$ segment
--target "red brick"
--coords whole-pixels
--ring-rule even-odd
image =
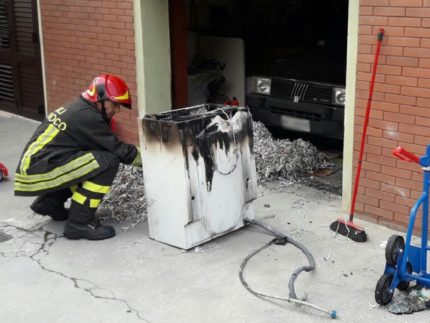
[[[406,215],[409,214],[409,210],[410,210],[408,207],[384,201],[381,200],[380,203],[379,207],[383,209],[389,210],[397,213]]]
[[[411,115],[402,114],[396,113],[384,112],[384,120],[396,122],[398,123],[415,124],[415,117]]]
[[[430,18],[422,18],[422,27],[430,27]]]
[[[369,16],[373,15],[373,7],[368,6],[360,5],[359,11],[359,15],[362,16]],[[372,29],[368,26],[362,26],[370,29],[369,30],[367,33],[370,34],[371,30]],[[360,34],[361,32],[361,26],[360,28]]]
[[[392,122],[385,120],[377,120],[374,118],[372,118],[369,122],[369,123],[372,127],[381,129],[389,131],[394,131],[398,129],[398,123],[396,122]],[[379,111],[374,111],[375,113]]]
[[[386,82],[390,84],[404,85],[407,86],[417,86],[418,82],[418,78],[414,77],[399,76],[391,75],[387,75],[386,78]]]
[[[394,213],[392,211],[374,207],[370,205],[365,205],[365,212],[373,215],[380,216],[387,219],[392,220],[393,220],[393,215]]]
[[[384,26],[388,25],[389,19],[392,19],[387,17],[373,16],[360,16],[359,22],[363,25],[367,25]],[[417,26],[414,24],[407,24],[410,26]],[[397,26],[403,26],[405,25],[400,25],[398,23]],[[397,24],[392,24],[395,26]],[[409,19],[413,19],[415,18],[411,18]]]
[[[400,105],[400,113],[408,114],[413,115],[426,117],[430,117],[430,99],[418,98],[417,101],[416,106],[414,105],[411,106],[407,105]]]
[[[379,164],[371,163],[367,161],[364,161],[362,164],[362,169],[365,170],[369,170],[373,171],[378,172],[381,170],[381,165]],[[355,160],[355,164],[357,164],[357,160]]]
[[[430,98],[430,89],[419,87],[409,87],[403,86],[401,89],[401,94],[405,95],[416,96],[414,97]]]
[[[383,138],[388,139],[394,141],[404,142],[409,143],[414,143],[414,135],[401,133],[397,131],[385,131],[387,130],[383,131]]]
[[[390,185],[383,183],[381,183],[381,191],[382,191],[393,194],[396,196],[395,199],[397,196],[404,197],[409,197],[410,195],[410,190],[406,188],[397,187],[396,185]]]
[[[396,213],[394,215],[394,219],[395,221],[400,223],[404,225],[405,227],[409,222],[409,216],[407,215]]]
[[[389,0],[361,0],[360,2],[360,6],[388,6],[389,4]]]
[[[416,203],[416,199],[414,199],[402,196],[396,196],[395,200],[396,204],[397,204],[408,207],[409,208],[414,207],[412,206]]]
[[[395,177],[384,173],[372,172],[369,171],[367,174],[367,178],[380,182],[381,184],[384,183],[394,185],[395,183]],[[383,165],[382,167],[384,167]]]
[[[404,56],[413,57],[425,58],[429,58],[430,56],[430,49],[428,48],[408,48],[408,47],[404,49]]]
[[[404,125],[400,124],[399,127],[399,129],[401,132],[408,133],[416,135],[420,135],[430,137],[430,129],[427,127],[418,126],[414,125]]]
[[[363,176],[360,180],[360,185],[364,187],[373,189],[378,190],[380,188],[380,184],[379,182],[368,178],[364,178],[364,174]]]
[[[430,28],[422,28],[406,27],[405,30],[405,36],[418,37],[422,37],[429,38],[430,36]]]
[[[430,15],[430,8],[406,8],[406,16],[411,17],[429,17]]]
[[[395,46],[412,47],[418,47],[420,46],[420,42],[419,38],[407,37],[401,37],[389,36],[391,37],[387,37],[387,44],[391,46]]]
[[[388,20],[388,25],[391,26],[399,26],[416,27],[420,27],[421,25],[421,20],[420,18],[400,17],[389,17]],[[382,23],[379,25],[383,25]]]
[[[385,30],[386,39],[389,40],[389,38],[393,37],[394,36],[404,36],[405,32],[405,27],[402,26],[398,27],[390,26],[390,28]],[[373,34],[377,35],[379,31],[379,27],[374,26]]]
[[[404,57],[392,56],[388,56],[386,60],[386,64],[388,65],[392,65],[406,67],[404,66],[411,67],[417,67],[419,66],[419,62],[418,58],[412,57]]]
[[[410,7],[421,7],[422,5],[422,0],[390,0],[390,6]]]
[[[415,190],[411,191],[411,198],[415,200],[419,199],[421,197],[423,193],[422,190],[422,186],[419,190]]]
[[[367,156],[367,160],[370,162],[377,164],[383,165],[390,166],[394,167],[396,162],[394,158],[385,157],[377,155],[368,154]]]
[[[363,203],[361,204],[371,205],[375,207],[379,207],[379,200],[375,198],[371,197],[367,195],[357,194],[357,201]]]
[[[394,185],[414,190],[419,190],[422,188],[422,184],[418,182],[401,178],[396,178],[396,184]]]
[[[430,127],[430,118],[416,117],[416,125],[421,126],[423,126]]]
[[[401,75],[401,69],[403,69],[399,66],[383,65],[378,65],[377,68],[377,72],[382,74],[397,75]],[[360,71],[367,71],[367,70],[359,68]],[[369,66],[369,73],[370,71],[370,64]],[[360,67],[359,65],[358,67]]]
[[[411,171],[407,170],[403,170],[395,167],[383,166],[382,165],[381,172],[381,173],[393,176],[394,177],[398,177],[406,179],[411,179]],[[396,182],[391,182],[393,183],[389,183],[389,184],[393,184]]]
[[[368,144],[365,148],[365,152],[368,153],[374,154],[376,155],[381,154],[382,148],[379,146],[372,145]]]
[[[429,144],[430,144],[430,138],[422,136],[415,135],[414,138],[414,143],[420,145],[425,146]]]
[[[405,8],[401,7],[393,7],[386,6],[382,7],[374,7],[373,14],[376,16],[388,16],[390,17],[397,16],[401,17],[405,16],[405,12],[406,12]],[[411,15],[406,15],[409,16],[413,16]]]

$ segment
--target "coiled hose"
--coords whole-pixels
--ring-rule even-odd
[[[315,262],[312,255],[304,245],[285,235],[275,230],[269,226],[261,223],[253,219],[245,219],[245,223],[255,225],[260,227],[272,234],[275,238],[264,246],[253,252],[245,258],[240,267],[239,276],[242,283],[247,290],[256,296],[264,299],[269,298],[278,300],[282,300],[299,304],[310,307],[327,314],[332,318],[336,318],[337,314],[336,310],[329,310],[323,309],[313,304],[297,299],[294,286],[295,281],[299,274],[304,271],[309,272],[315,269]],[[300,249],[306,256],[309,262],[309,266],[302,266],[296,269],[291,276],[288,284],[289,292],[289,298],[282,298],[269,295],[254,291],[246,282],[243,276],[243,272],[246,265],[251,258],[259,252],[273,244],[284,245],[290,243]]]

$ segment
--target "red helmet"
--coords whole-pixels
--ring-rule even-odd
[[[82,93],[82,97],[87,100],[91,102],[99,102],[107,99],[113,102],[118,103],[131,110],[131,105],[132,101],[127,84],[120,78],[116,76],[108,74],[104,74],[96,77],[92,80],[87,90]]]

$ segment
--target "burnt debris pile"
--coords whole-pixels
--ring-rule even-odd
[[[301,139],[291,141],[287,139],[274,139],[271,134],[263,124],[259,122],[253,122],[254,149],[255,160],[258,177],[258,181],[262,183],[274,180],[281,179],[288,182],[295,183],[299,181],[307,176],[316,169],[327,167],[327,157],[314,146],[312,144]],[[133,227],[137,224],[146,220],[146,214],[147,202],[145,197],[143,176],[141,168],[121,164],[111,190],[106,196],[99,208],[97,213],[101,220],[118,223],[124,223],[126,220],[130,225],[123,228],[127,229]]]
[[[126,219],[129,224],[125,229],[133,227],[139,223],[146,220],[146,215],[147,203],[144,190],[144,185],[142,169],[141,168],[128,165],[120,164],[119,170],[112,185],[111,191],[107,194],[97,210],[97,214],[100,220],[118,223],[123,223]]]
[[[263,124],[259,122],[253,122],[254,144],[254,152],[259,182],[265,182],[278,179],[282,179],[292,183],[298,182],[306,176],[312,173],[314,170],[327,167],[327,156],[319,151],[315,146],[308,142],[301,139],[291,141],[287,139],[274,139],[271,134]]]

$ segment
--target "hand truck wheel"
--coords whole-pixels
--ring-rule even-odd
[[[397,257],[400,250],[404,250],[405,243],[403,237],[399,235],[392,235],[387,242],[387,244],[385,250],[385,254],[386,262],[388,265],[395,266],[397,265]]]
[[[392,275],[383,274],[380,278],[377,283],[375,290],[375,299],[377,303],[381,305],[385,305],[389,303],[391,300],[393,296],[393,291],[390,291],[390,287],[393,277]]]

